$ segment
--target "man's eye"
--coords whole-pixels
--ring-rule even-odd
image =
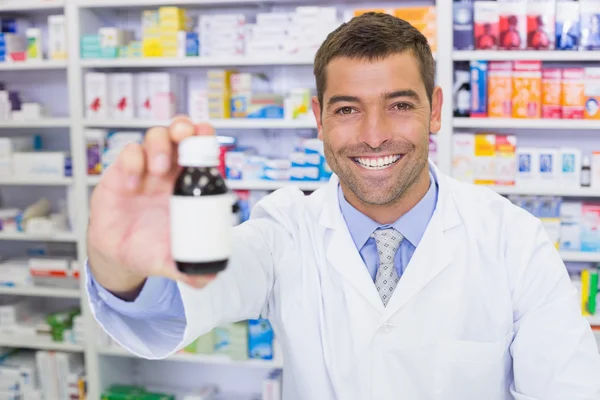
[[[336,112],[339,114],[343,114],[345,115],[352,114],[354,110],[350,107],[342,107]]]
[[[413,106],[407,103],[397,103],[399,104],[395,104],[394,107],[395,108],[400,111],[406,111],[411,109],[412,107]]]

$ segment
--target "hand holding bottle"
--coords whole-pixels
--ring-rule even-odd
[[[178,165],[178,144],[185,139],[197,135],[214,135],[214,128],[208,124],[193,124],[187,117],[176,117],[170,127],[155,127],[147,131],[143,144],[130,144],[121,153],[113,165],[107,169],[93,193],[90,204],[90,220],[88,230],[88,248],[89,266],[95,278],[101,285],[121,298],[132,300],[136,298],[147,277],[156,275],[182,281],[194,287],[203,287],[214,279],[214,275],[197,276],[184,274],[178,270],[173,258],[171,243],[171,228],[170,203],[176,181],[182,168]]]

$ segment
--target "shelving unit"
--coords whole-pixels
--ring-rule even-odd
[[[35,286],[28,286],[6,287],[0,286],[0,295],[13,295],[35,297],[67,298],[71,298],[76,299],[81,297],[81,293],[79,289],[70,289],[50,288]]]
[[[492,51],[475,50],[473,51],[454,51],[452,58],[455,61],[467,61],[476,60],[499,61],[530,60],[553,61],[563,62],[576,61],[600,61],[600,51],[561,51],[557,50],[549,51]]]
[[[118,59],[114,60],[106,59],[84,59],[79,62],[81,68],[133,68],[137,69],[146,68],[162,68],[207,67],[228,67],[261,66],[312,65],[313,61],[312,57],[308,56],[299,56],[291,55],[287,57],[226,57],[199,57],[177,58],[137,59]]]
[[[596,263],[600,263],[600,253],[588,252],[561,252],[561,256],[565,262],[581,262]]]
[[[0,121],[0,129],[5,128],[68,128],[71,126],[71,122],[69,118],[48,118],[44,119],[37,120],[15,121]]]
[[[9,335],[2,333],[0,336],[0,346],[12,347],[29,349],[42,350],[76,352],[83,352],[84,350],[83,346],[75,344],[59,342],[53,342],[49,337],[33,336],[19,336]]]
[[[4,62],[0,63],[0,71],[5,71],[46,70],[58,70],[67,68],[67,62],[62,60],[44,60],[42,61],[13,62]]]
[[[269,119],[224,119],[222,120],[211,120],[210,123],[217,129],[316,129],[316,123],[313,119],[301,120]],[[121,128],[144,129],[159,126],[168,126],[171,121],[145,120],[136,119],[132,120],[104,119],[87,119],[83,122],[85,127],[94,128]]]
[[[548,119],[515,119],[493,118],[453,118],[453,125],[455,128],[506,129],[533,129],[556,130],[581,130],[600,131],[600,125],[599,121],[587,120]]]
[[[0,177],[0,185],[5,186],[68,186],[73,184],[73,179],[69,177],[60,178],[52,179],[27,179],[8,177]]]
[[[3,0],[0,4],[0,12],[30,12],[50,10],[58,10],[63,8],[65,4],[65,0]]]
[[[21,232],[0,232],[0,240],[25,241],[57,242],[75,242],[78,240],[77,236],[73,233],[54,233],[46,235],[40,234],[33,234]]]

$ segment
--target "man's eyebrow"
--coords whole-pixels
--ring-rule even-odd
[[[328,105],[332,105],[336,103],[345,102],[349,102],[356,103],[361,102],[359,98],[355,96],[343,95],[335,95],[330,98],[327,103]]]
[[[407,97],[415,99],[416,101],[420,101],[420,98],[418,94],[414,90],[410,89],[402,89],[404,90],[400,90],[388,93],[383,94],[382,96],[385,100],[389,100],[394,99],[400,97]]]

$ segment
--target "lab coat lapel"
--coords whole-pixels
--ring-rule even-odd
[[[348,228],[339,207],[338,190],[339,179],[334,175],[331,179],[327,189],[326,201],[320,217],[320,224],[329,229],[328,233],[330,238],[326,251],[326,258],[329,264],[338,271],[341,276],[380,313],[382,313],[384,308],[375,286],[353,241]]]
[[[443,177],[434,166],[433,171],[437,178],[438,186],[438,200],[436,209],[420,242],[396,288],[384,312],[384,319],[388,319],[393,315],[452,263],[453,253],[459,239],[458,230],[454,228],[461,224],[461,220],[453,198]]]

